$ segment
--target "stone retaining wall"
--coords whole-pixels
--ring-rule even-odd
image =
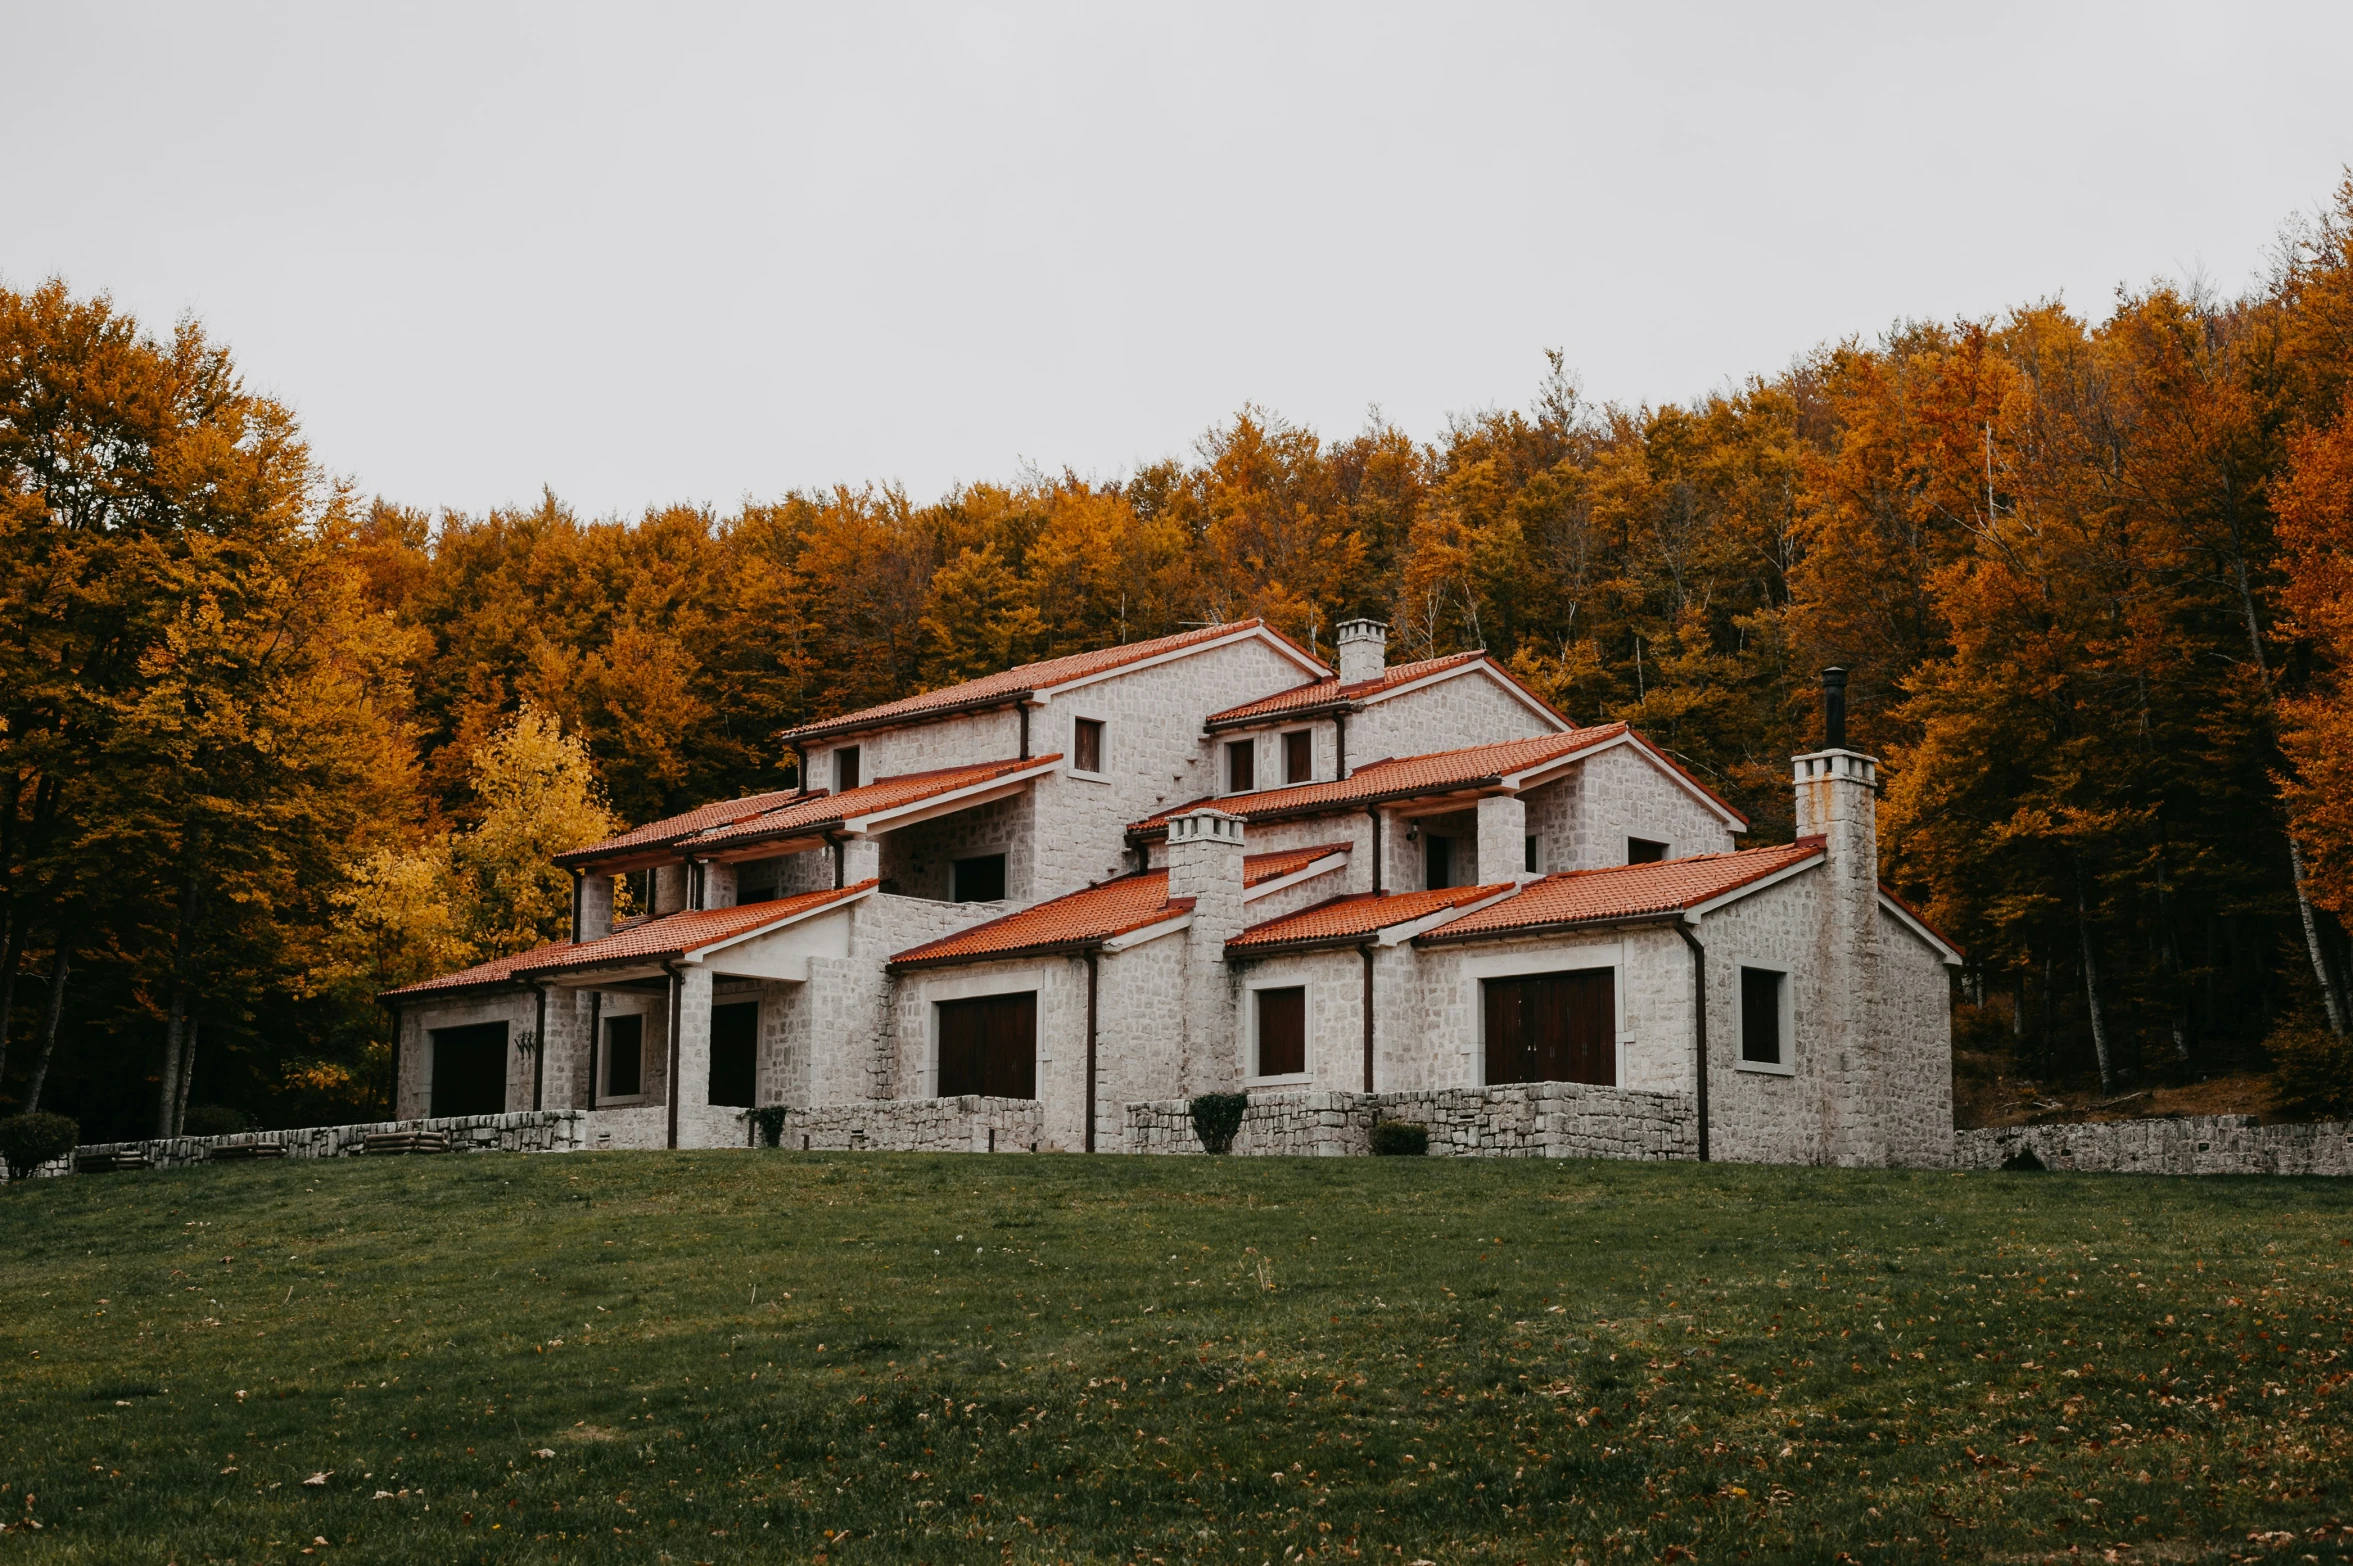
[[[958,1152],[1027,1152],[1045,1149],[1040,1101],[969,1095],[951,1098],[859,1101],[791,1109],[786,1116],[779,1144],[786,1149]],[[757,1134],[747,1126],[747,1140],[757,1141]]]
[[[447,1132],[452,1152],[497,1151],[546,1152],[574,1151],[582,1146],[582,1113],[570,1109],[422,1119],[240,1133],[209,1137],[183,1137],[82,1145],[69,1157],[42,1166],[35,1174],[44,1178],[73,1172],[72,1161],[93,1154],[144,1153],[154,1168],[171,1168],[211,1162],[216,1148],[258,1145],[284,1145],[288,1158],[332,1158],[360,1156],[369,1134],[426,1130]]]
[[[1372,1126],[1383,1119],[1426,1126],[1433,1156],[1532,1157],[1588,1157],[1639,1160],[1686,1159],[1697,1156],[1693,1096],[1556,1082],[1402,1093],[1299,1092],[1252,1094],[1232,1151],[1240,1155],[1338,1156],[1367,1154]],[[1126,1151],[1143,1153],[1200,1153],[1187,1100],[1130,1103],[1126,1112]]]
[[[1963,1130],[1955,1135],[1955,1168],[1994,1169],[2023,1148],[2030,1148],[2047,1168],[2084,1171],[2177,1174],[2353,1175],[2353,1126],[2343,1122],[2262,1126],[2251,1116],[2203,1116]]]

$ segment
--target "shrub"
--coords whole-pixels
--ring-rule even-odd
[[[1374,1156],[1423,1156],[1428,1153],[1429,1133],[1426,1126],[1400,1121],[1381,1121],[1374,1125],[1370,1134],[1370,1150]]]
[[[757,1130],[762,1145],[769,1148],[780,1148],[783,1129],[790,1111],[784,1105],[770,1105],[746,1111],[746,1118]]]
[[[2307,1018],[2288,1018],[2277,1025],[2265,1044],[2274,1062],[2274,1104],[2280,1112],[2317,1119],[2341,1117],[2353,1112],[2353,1038],[2337,1035]]]
[[[63,1115],[41,1112],[0,1119],[0,1159],[4,1159],[11,1178],[25,1178],[41,1165],[69,1154],[79,1142],[79,1128],[75,1121]]]
[[[254,1129],[255,1119],[244,1111],[229,1106],[213,1105],[195,1105],[187,1110],[184,1119],[184,1134],[193,1137],[204,1137],[230,1135]]]
[[[1194,1097],[1190,1106],[1192,1123],[1206,1153],[1228,1154],[1242,1122],[1248,1103],[1247,1095],[1238,1093],[1222,1094],[1213,1093]]]
[[[2031,1147],[2022,1144],[2018,1150],[2004,1159],[2000,1167],[2007,1172],[2043,1172],[2048,1168]]]

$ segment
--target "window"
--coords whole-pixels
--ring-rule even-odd
[[[1627,841],[1627,864],[1640,864],[1662,862],[1667,858],[1667,844],[1658,841],[1629,837]]]
[[[1614,969],[1603,968],[1485,980],[1483,986],[1486,1081],[1490,1085],[1521,1082],[1566,1081],[1615,1085]]]
[[[1035,991],[938,1003],[938,1096],[944,1098],[971,1094],[1024,1099],[1036,1097]]]
[[[508,1024],[502,1022],[432,1030],[431,1039],[433,1047],[430,1114],[435,1117],[503,1113],[506,1108]]]
[[[861,753],[859,747],[851,746],[838,749],[834,754],[835,791],[839,793],[857,789],[861,784]]]
[[[1005,880],[1006,856],[1000,853],[954,861],[952,868],[952,900],[956,902],[991,902],[1004,900],[1006,893]]]
[[[1284,774],[1286,784],[1299,784],[1313,781],[1313,735],[1311,731],[1301,730],[1283,734]]]
[[[1302,986],[1262,989],[1255,991],[1258,1065],[1259,1076],[1304,1075],[1306,1068],[1305,990]]]
[[[1453,839],[1431,833],[1424,838],[1425,886],[1432,891],[1453,886]]]
[[[1524,872],[1531,874],[1543,874],[1542,857],[1542,839],[1536,835],[1529,835],[1524,838]]]
[[[757,1001],[714,1005],[711,1011],[709,1104],[750,1109],[756,1102],[756,1061],[759,1008]]]
[[[737,866],[737,901],[739,905],[771,900],[779,897],[783,858],[779,856],[765,859],[740,862]]]
[[[1099,774],[1103,772],[1103,745],[1105,725],[1102,720],[1079,718],[1074,721],[1073,748],[1073,766],[1076,771]]]
[[[1255,741],[1246,739],[1229,743],[1226,747],[1227,773],[1227,791],[1232,794],[1252,791],[1255,786]]]
[[[606,1019],[603,1057],[605,1082],[599,1096],[605,1098],[627,1098],[639,1096],[643,1090],[643,1016],[633,1015]]]
[[[1778,971],[1743,966],[1740,970],[1740,1021],[1741,1061],[1748,1064],[1785,1065],[1783,1054],[1782,1017],[1786,975]]]

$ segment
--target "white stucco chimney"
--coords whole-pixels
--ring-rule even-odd
[[[1167,846],[1168,896],[1194,899],[1185,955],[1183,1060],[1180,1067],[1186,1096],[1230,1087],[1240,1071],[1236,1041],[1236,999],[1224,957],[1224,944],[1244,927],[1244,825],[1240,817],[1205,807],[1170,819]]]
[[[1369,619],[1353,619],[1340,623],[1336,630],[1338,677],[1342,684],[1352,684],[1377,678],[1385,671],[1387,624]]]
[[[1844,700],[1846,670],[1831,667],[1822,675],[1826,742],[1823,749],[1793,758],[1797,834],[1824,838],[1825,862],[1814,948],[1818,987],[1813,1028],[1799,1027],[1801,1050],[1810,1031],[1822,1142],[1818,1154],[1824,1161],[1845,1164],[1885,1162],[1875,1131],[1880,1121],[1875,1015],[1878,994],[1879,876],[1876,824],[1877,758],[1846,747]]]

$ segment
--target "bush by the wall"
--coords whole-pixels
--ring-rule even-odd
[[[1428,1153],[1429,1133],[1426,1126],[1407,1122],[1385,1120],[1374,1124],[1370,1134],[1370,1151],[1376,1156],[1424,1156]]]
[[[1192,1124],[1206,1152],[1214,1154],[1229,1153],[1247,1108],[1247,1095],[1238,1093],[1224,1094],[1212,1093],[1193,1098],[1190,1108]]]
[[[788,1106],[770,1105],[746,1111],[746,1118],[756,1129],[762,1145],[769,1148],[780,1148],[782,1132],[789,1114]]]
[[[63,1115],[41,1112],[0,1119],[0,1160],[5,1160],[11,1178],[25,1178],[41,1165],[70,1153],[79,1141],[78,1123]]]
[[[2004,1159],[2000,1167],[2007,1172],[2042,1172],[2048,1168],[2030,1146],[2021,1145],[2018,1150]]]

